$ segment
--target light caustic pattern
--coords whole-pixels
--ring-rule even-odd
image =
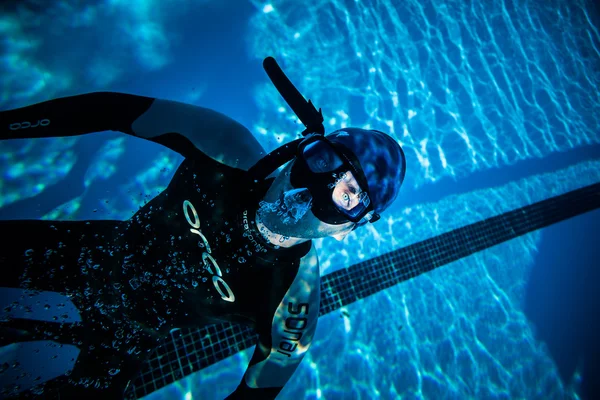
[[[253,2],[261,11],[252,21],[251,52],[259,57],[272,53],[303,93],[323,110],[327,130],[348,126],[368,126],[390,132],[406,147],[411,173],[407,176],[416,186],[448,176],[463,177],[473,171],[498,167],[592,143],[598,143],[600,99],[596,89],[600,81],[600,33],[591,20],[595,11],[586,10],[584,1],[406,1],[318,1],[309,3],[284,0],[269,3]],[[254,128],[268,150],[276,145],[266,133],[271,132],[284,141],[300,130],[293,116],[274,89],[266,85],[258,90],[258,103],[263,115]]]
[[[332,313],[320,319],[317,340],[311,348],[308,359],[290,388],[290,399],[319,390],[328,398],[369,398],[394,399],[401,395],[409,399],[470,398],[485,399],[508,398],[577,398],[573,388],[559,379],[556,368],[543,343],[537,340],[522,308],[526,285],[543,233],[536,231],[463,259],[348,306],[349,316]],[[430,238],[460,227],[600,181],[600,162],[586,161],[560,171],[529,177],[501,186],[447,197],[440,202],[420,204],[406,209],[395,219],[390,218],[384,226],[355,233],[342,245],[320,240],[316,243],[324,273]],[[320,387],[306,387],[306,382],[320,382]]]
[[[252,21],[251,52],[259,57],[273,54],[302,93],[323,109],[327,131],[348,126],[365,126],[389,131],[405,146],[410,172],[406,177],[416,187],[448,176],[465,177],[475,171],[499,167],[598,142],[600,99],[595,88],[599,84],[600,36],[591,19],[593,14],[583,3],[515,2],[404,2],[378,1],[368,2],[282,2],[254,3],[260,11]],[[573,388],[562,383],[544,345],[536,340],[521,307],[526,279],[534,260],[540,232],[534,232],[373,296],[349,307],[349,317],[334,313],[321,319],[314,344],[294,379],[282,393],[282,398],[464,398],[577,398]],[[421,204],[354,233],[343,244],[316,240],[323,274],[483,219],[599,181],[598,163],[583,163],[561,171],[522,179],[504,186],[455,196],[434,204]],[[294,137],[302,128],[274,88],[266,85],[257,89],[257,103],[262,113],[254,128],[267,150]]]
[[[68,138],[63,140],[45,139],[34,141],[28,141],[25,145],[15,146],[8,146],[4,143],[0,143],[0,207],[7,205],[23,198],[28,198],[43,192],[46,187],[59,181],[66,175],[76,161],[76,156],[70,148],[77,139]],[[43,159],[38,158],[41,151],[46,155]],[[27,184],[23,184],[23,180],[28,180]],[[32,158],[30,154],[37,154]]]
[[[9,109],[87,91],[104,90],[119,81],[130,71],[157,71],[171,63],[173,47],[178,43],[174,28],[178,17],[189,9],[190,3],[182,0],[169,3],[168,7],[158,0],[138,0],[132,1],[113,0],[93,2],[74,2],[66,1],[46,2],[38,7],[33,2],[5,4],[0,12],[0,109]],[[0,207],[31,198],[65,179],[84,151],[85,139],[71,137],[0,143]],[[114,173],[113,166],[121,157],[122,143],[117,143],[109,149],[101,149],[102,154],[86,177],[85,186],[89,187],[92,181],[106,180]],[[138,193],[142,189],[153,189],[147,193],[155,193],[166,186],[164,180],[158,184],[149,181],[163,175],[154,167],[151,172],[139,176],[127,186],[127,191]],[[46,217],[53,218],[79,218],[83,199],[78,197]],[[110,218],[128,218],[143,201],[137,198],[119,208],[103,201]],[[170,168],[178,161],[164,161],[165,157],[160,157],[157,163]]]
[[[0,57],[0,73],[3,79],[0,94],[0,108],[11,108],[54,97],[57,93],[62,94],[79,91],[81,87],[103,89],[123,78],[133,65],[144,71],[157,71],[173,61],[172,47],[179,42],[174,33],[175,19],[187,11],[190,2],[179,0],[170,2],[168,6],[157,0],[113,0],[93,2],[75,2],[69,1],[39,2],[44,5],[37,7],[33,4],[17,4],[11,12],[0,13],[0,36],[2,40],[2,53]],[[74,70],[73,65],[81,66]]]

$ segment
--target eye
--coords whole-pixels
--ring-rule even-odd
[[[350,204],[350,197],[348,193],[343,193],[343,200],[345,201],[347,206],[351,205]]]

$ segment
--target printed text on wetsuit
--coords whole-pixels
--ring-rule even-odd
[[[297,347],[298,343],[301,339],[304,331],[308,324],[308,319],[305,317],[288,317],[285,321],[285,328],[284,332],[288,333],[292,337],[285,337],[279,344],[278,352],[287,356],[290,357]],[[293,315],[299,315],[303,314],[308,316],[309,310],[309,303],[300,303],[297,310],[294,309],[294,305],[291,301],[288,305],[288,312]],[[303,307],[305,311],[302,311]]]
[[[50,120],[46,119],[41,119],[43,120],[39,120],[34,124],[33,124],[27,121],[22,122],[18,123],[13,123],[9,125],[10,130],[17,130],[22,129],[35,128],[39,126],[47,126],[50,124]]]
[[[190,231],[200,237],[204,244],[206,250],[202,255],[203,264],[212,276],[213,285],[217,291],[221,296],[222,299],[228,302],[235,302],[235,295],[222,277],[222,273],[216,261],[212,256],[210,246],[206,238],[200,231],[200,221],[196,210],[190,201],[186,200],[183,203],[184,214],[187,221],[191,227]],[[214,272],[210,265],[211,263],[214,268]],[[191,210],[192,216],[189,215]],[[221,285],[225,290],[221,289]]]

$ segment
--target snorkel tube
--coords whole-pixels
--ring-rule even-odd
[[[263,68],[278,91],[306,128],[302,133],[303,136],[314,134],[324,135],[323,117],[321,109],[318,110],[309,99],[308,102],[292,83],[279,66],[274,58],[269,56],[263,60]],[[274,150],[261,159],[247,171],[253,175],[255,180],[265,179],[278,168],[291,160],[295,157],[298,144],[304,139],[300,138],[289,143]]]
[[[263,62],[263,67],[276,88],[281,95],[303,124],[306,128],[302,133],[303,137],[313,132],[324,136],[323,118],[321,108],[317,111],[311,100],[307,101],[291,82],[279,66],[273,57],[266,57]]]

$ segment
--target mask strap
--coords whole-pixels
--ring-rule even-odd
[[[269,153],[248,170],[251,176],[256,180],[261,180],[265,179],[278,168],[291,160],[295,157],[298,144],[305,138],[300,138],[286,144],[274,150]]]

